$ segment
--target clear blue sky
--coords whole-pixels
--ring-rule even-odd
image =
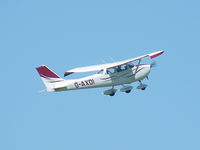
[[[165,1],[155,0],[147,1],[143,0],[137,1],[110,1],[106,0],[96,1],[73,1],[59,0],[55,1],[35,0],[30,1],[22,0],[0,0],[0,61],[1,71],[0,126],[0,150],[7,150],[85,150],[148,150],[200,150],[200,144],[200,70],[199,66],[200,44],[200,2],[192,0],[169,0]],[[45,64],[61,76],[66,70],[85,65],[99,64],[104,60],[109,63],[112,58],[119,61],[163,49],[166,53],[156,59],[158,66],[152,70],[148,80],[143,81],[149,85],[146,91],[134,90],[131,94],[117,93],[115,97],[103,96],[102,92],[108,88],[74,91],[59,93],[38,93],[44,86],[35,70],[37,66]],[[135,88],[138,83],[132,84]]]

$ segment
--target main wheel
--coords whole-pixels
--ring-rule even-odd
[[[147,88],[145,87],[143,88],[141,88],[141,90],[145,90]]]
[[[116,93],[112,93],[111,95],[110,93],[110,96],[114,96],[115,94]]]
[[[129,93],[132,91],[130,90],[124,92]]]

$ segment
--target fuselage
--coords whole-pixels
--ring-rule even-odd
[[[147,86],[147,85],[142,83],[141,80],[142,80],[146,77],[148,77],[149,72],[150,74],[151,69],[154,65],[154,63],[150,64],[141,64],[141,60],[148,57],[152,59],[164,53],[164,51],[158,51],[156,52],[150,53],[145,55],[134,58],[116,62],[96,65],[81,67],[75,68],[68,70],[64,73],[64,77],[68,76],[75,73],[82,73],[98,71],[98,73],[92,75],[77,79],[68,79],[66,80],[60,77],[54,72],[46,66],[44,65],[37,67],[36,69],[40,76],[46,88],[46,89],[42,91],[50,92],[54,92],[71,90],[75,90],[91,88],[106,87],[113,87],[103,92],[106,95],[114,96],[117,90],[114,86],[122,85],[121,89],[120,87],[120,92],[130,93],[132,91],[133,87],[134,86],[128,85],[125,84],[131,84],[131,83],[139,81],[141,83],[135,88],[138,89],[145,90]],[[138,65],[134,65],[134,64],[137,60],[138,61]]]
[[[63,80],[58,82],[53,83],[53,89],[49,89],[52,91],[57,91],[74,90],[90,88],[106,87],[113,86],[128,84],[138,81],[140,81],[147,77],[150,72],[151,68],[151,65],[147,65],[149,64],[145,65],[138,65],[130,67],[127,67],[123,69],[116,69],[112,72],[111,73],[109,69],[102,70],[102,72],[89,76],[78,79],[67,80]]]

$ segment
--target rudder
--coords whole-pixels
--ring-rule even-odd
[[[55,73],[46,66],[44,65],[41,66],[36,68],[36,69],[38,72],[41,78],[47,89],[45,90],[48,91],[55,91],[55,89],[61,81],[63,81],[65,80],[61,78]]]
[[[41,66],[37,68],[36,68],[40,76],[46,78],[61,78],[47,67],[48,66],[42,65],[44,66]]]

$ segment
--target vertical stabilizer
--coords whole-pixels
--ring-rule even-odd
[[[48,66],[42,65],[44,66],[41,66],[35,69],[38,71],[38,72],[41,78],[47,89],[45,90],[48,91],[55,91],[55,89],[59,87],[59,85],[63,82],[61,81],[65,81],[65,80],[61,78],[47,67]]]

